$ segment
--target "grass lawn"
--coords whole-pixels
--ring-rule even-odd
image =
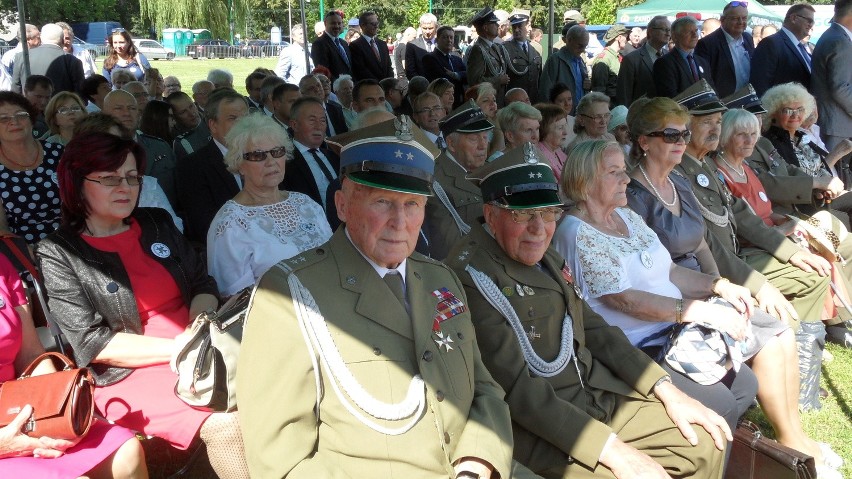
[[[830,394],[829,398],[822,400],[822,407],[820,411],[809,412],[802,415],[804,429],[809,436],[817,441],[829,443],[833,448],[844,460],[844,466],[840,471],[843,477],[852,479],[852,429],[852,350],[842,348],[833,344],[828,344],[827,348],[834,356],[834,360],[829,363],[824,363],[822,370],[822,385]],[[759,424],[762,430],[767,436],[772,437],[774,433],[759,408],[747,413],[747,418]]]
[[[272,69],[276,66],[277,58],[217,59],[200,59],[194,60],[187,57],[183,57],[172,61],[162,60],[149,60],[152,67],[159,69],[163,77],[172,75],[177,77],[181,83],[183,91],[191,95],[193,84],[197,81],[206,79],[208,71],[212,69],[223,69],[232,73],[234,78],[234,88],[243,95],[247,94],[245,87],[245,79],[255,68],[262,67]],[[99,70],[102,66],[100,60],[97,64]]]

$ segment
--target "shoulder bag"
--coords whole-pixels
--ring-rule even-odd
[[[232,296],[218,311],[211,311],[200,314],[191,327],[192,334],[186,343],[172,359],[170,368],[178,374],[178,380],[175,386],[175,394],[190,406],[218,411],[231,411],[236,409],[236,369],[243,330],[253,289],[249,287]]]
[[[89,370],[85,368],[76,368],[72,361],[64,355],[56,353],[44,353],[35,359],[18,379],[7,381],[0,386],[0,427],[8,425],[28,403],[34,411],[22,430],[27,436],[36,437],[46,436],[57,439],[73,440],[84,436],[88,431],[92,421],[94,409],[94,380]],[[42,361],[56,359],[64,365],[62,371],[36,376],[30,375]]]
[[[749,421],[742,420],[735,431],[729,460],[726,471],[725,479],[817,479],[814,458],[796,450],[789,448],[763,436],[759,428]]]

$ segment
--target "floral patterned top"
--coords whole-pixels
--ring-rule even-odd
[[[253,284],[272,266],[278,262],[325,243],[331,236],[332,232],[321,207],[306,195],[296,192],[290,192],[284,200],[270,205],[256,206],[245,206],[230,200],[220,209],[214,218],[208,231],[207,242],[208,273],[216,279],[220,293],[224,296],[230,296]]]
[[[607,234],[593,227],[575,216],[567,216],[558,227],[553,239],[553,244],[557,251],[563,255],[574,272],[575,280],[584,300],[611,325],[620,327],[634,346],[643,339],[669,326],[667,322],[650,322],[634,318],[606,305],[600,298],[606,295],[618,293],[631,289],[648,292],[673,298],[683,298],[680,290],[670,281],[671,257],[656,235],[634,211],[620,207],[616,212],[628,226],[629,236],[622,238]],[[666,338],[661,338],[647,346],[661,344]]]

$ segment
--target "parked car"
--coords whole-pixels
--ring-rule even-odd
[[[268,40],[250,40],[239,45],[240,51],[240,56],[245,57],[259,57],[261,58],[277,56],[281,48],[288,46],[286,42],[279,44],[273,44]]]
[[[97,59],[99,51],[101,48],[97,45],[89,43],[76,36],[75,35],[71,43],[75,46],[88,50],[93,60]]]
[[[134,39],[135,45],[138,51],[144,55],[147,59],[152,60],[164,59],[171,60],[175,58],[175,53],[165,48],[158,41],[147,39]]]
[[[207,58],[211,59],[218,58],[234,58],[239,55],[239,51],[238,47],[233,46],[224,40],[216,40],[209,39],[196,41],[192,44],[187,46],[187,56],[195,59],[202,58]]]

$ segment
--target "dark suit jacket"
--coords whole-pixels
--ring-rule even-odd
[[[650,98],[657,96],[654,81],[654,60],[644,45],[623,57],[618,76],[616,91],[616,104],[624,105],[629,107],[631,103],[643,95],[647,95]]]
[[[678,49],[674,48],[655,62],[653,69],[654,83],[656,92],[656,96],[663,96],[672,98],[685,90],[695,82],[688,64]],[[706,79],[713,87],[713,82],[709,63],[701,57],[694,55],[694,60],[698,69],[699,78]]]
[[[293,154],[293,159],[289,160],[286,165],[286,173],[285,178],[279,186],[280,189],[299,192],[307,195],[320,205],[323,205],[324,198],[320,194],[319,190],[309,166],[308,161],[314,162],[314,158],[306,159],[296,147]],[[334,152],[321,146],[320,150],[333,167],[335,174],[339,174],[340,159]],[[333,181],[329,186],[330,191],[334,182]]]
[[[379,38],[375,38],[376,43],[381,60],[377,60],[373,49],[364,37],[360,37],[349,45],[352,55],[352,70],[353,78],[356,82],[363,79],[374,79],[378,81],[388,78],[394,78],[392,65],[387,44]]]
[[[756,48],[752,57],[750,81],[758,96],[762,96],[770,87],[780,84],[791,82],[798,82],[810,90],[811,73],[807,66],[798,49],[783,31],[779,31],[774,34],[762,39]]]
[[[341,40],[340,43],[346,53],[347,59],[343,58],[339,50],[330,35],[324,34],[312,43],[310,55],[315,66],[321,65],[327,67],[331,72],[332,76],[331,81],[336,80],[341,74],[352,74],[351,63],[351,52],[348,45],[345,41]]]
[[[448,55],[435,48],[432,52],[425,55],[422,59],[422,64],[425,77],[430,83],[436,79],[441,78],[445,78],[453,83],[455,98],[454,103],[454,107],[461,105],[467,81],[467,75],[466,66],[462,58],[452,53]],[[457,80],[447,73],[447,69],[453,72],[459,73],[459,79]]]
[[[733,94],[736,90],[736,77],[732,55],[724,31],[720,28],[698,41],[694,54],[701,57],[709,63],[712,74],[712,83],[719,99]],[[747,33],[743,33],[743,42],[747,53],[751,59],[755,49],[752,37]]]
[[[30,68],[30,75],[46,75],[53,83],[54,93],[62,91],[78,92],[84,79],[84,75],[82,62],[73,55],[66,54],[62,48],[57,45],[50,45],[46,44],[29,50]],[[13,72],[13,90],[20,93],[24,84],[23,77],[23,64],[22,53],[18,53],[15,58]]]
[[[819,116],[818,123],[824,136],[849,137],[852,130],[852,79],[852,42],[840,24],[832,24],[826,32],[821,36],[813,53],[812,60],[813,71],[812,78],[812,92],[817,99],[819,110]],[[841,161],[847,162],[848,158]]]
[[[179,162],[177,169],[178,175],[178,199],[185,216],[185,235],[191,240],[206,244],[206,235],[213,218],[226,201],[233,198],[240,190],[234,175],[227,170],[223,156],[217,145],[211,140],[206,146],[187,156]]]
[[[331,126],[333,126],[335,131],[335,135],[337,135],[348,132],[345,117],[341,106],[335,102],[329,101],[324,104],[327,114],[331,121]],[[327,124],[326,135],[328,136],[332,136],[328,125]]]
[[[429,53],[426,46],[425,41],[422,37],[419,37],[407,43],[405,51],[405,76],[410,80],[415,76],[425,76],[425,71],[423,63],[423,58]]]
[[[539,82],[539,91],[542,98],[549,98],[550,91],[553,86],[560,82],[568,85],[572,92],[574,91],[575,81],[571,66],[574,57],[567,47],[562,47],[559,51],[550,55],[545,63]],[[586,68],[581,68],[580,71],[583,82],[588,76],[588,72]],[[575,114],[578,101],[574,101],[572,109],[571,115]]]

